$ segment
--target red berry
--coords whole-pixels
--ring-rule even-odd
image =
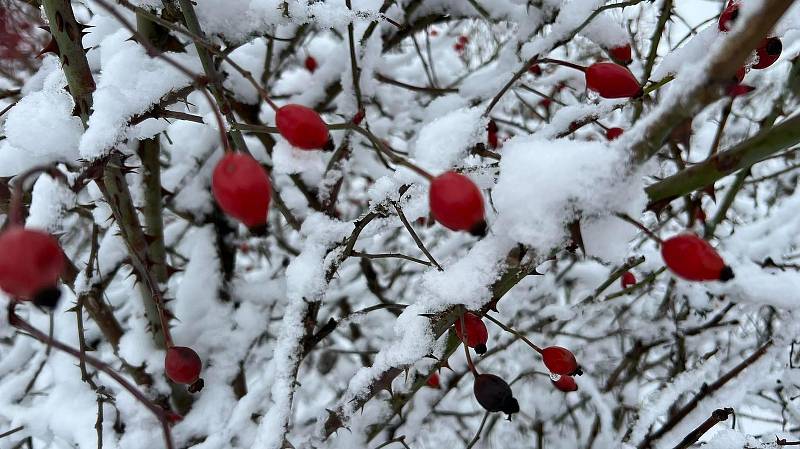
[[[171,424],[175,424],[183,420],[183,416],[174,412],[170,410],[165,410],[164,412],[164,416],[167,421]]]
[[[167,377],[176,383],[185,384],[192,384],[198,380],[202,367],[202,363],[200,358],[196,352],[190,348],[186,347],[173,346],[167,350],[165,360],[165,370]]]
[[[734,98],[748,94],[755,90],[756,88],[752,86],[744,84],[733,84],[727,88],[727,95]]]
[[[705,223],[707,218],[706,214],[702,208],[698,206],[696,209],[695,214],[695,218],[700,221],[704,223]]]
[[[622,135],[624,131],[622,128],[616,127],[612,127],[614,128],[609,128],[606,132],[606,134],[607,140],[612,141],[616,139]]]
[[[540,76],[542,73],[541,67],[537,64],[535,64],[531,66],[528,71],[532,74],[536,76]]]
[[[754,69],[764,69],[774,64],[779,58],[782,52],[782,43],[780,39],[776,37],[772,37],[764,39],[756,50],[758,58],[758,62],[751,67]]]
[[[578,387],[573,377],[566,375],[560,375],[557,380],[550,379],[555,387],[559,390],[563,392],[570,392],[577,391]]]
[[[363,120],[365,117],[365,113],[363,109],[357,112],[354,116],[352,120],[352,122],[356,125],[360,125]]]
[[[729,31],[732,28],[733,24],[739,15],[739,9],[740,5],[738,1],[731,1],[725,9],[721,14],[719,19],[718,26],[719,30],[725,32]]]
[[[560,375],[573,375],[580,372],[579,366],[573,353],[565,348],[557,346],[553,346],[542,349],[542,355],[545,366],[553,373]]]
[[[306,68],[309,72],[314,73],[318,66],[318,64],[315,58],[311,56],[307,56],[305,60],[304,64]]]
[[[625,45],[612,48],[609,52],[611,58],[620,63],[626,65],[630,64],[632,61],[632,50],[630,44],[625,44]]]
[[[65,266],[64,255],[56,239],[47,233],[12,225],[0,235],[0,289],[17,299],[24,300],[34,300],[40,293],[53,290]]]
[[[746,75],[746,67],[742,65],[737,71],[735,75],[735,76],[737,83],[741,83],[745,77]]]
[[[549,108],[552,103],[552,100],[549,98],[543,98],[539,103],[542,107],[546,109]]]
[[[446,172],[432,179],[429,195],[430,209],[435,219],[444,226],[454,231],[467,231],[477,235],[485,234],[485,226],[483,197],[477,186],[466,176],[453,172]]]
[[[597,92],[602,97],[610,99],[636,97],[642,94],[642,89],[635,77],[626,67],[610,62],[597,62],[586,68],[585,74],[586,84],[588,88]]]
[[[627,271],[622,275],[621,280],[621,284],[623,289],[625,289],[636,284],[637,282],[635,277],[634,274],[629,271]]]
[[[268,210],[271,198],[271,188],[269,179],[263,167],[251,156],[243,153],[228,153],[217,163],[212,176],[212,192],[221,209],[227,214],[237,219],[249,227],[259,226],[266,223]]]
[[[437,29],[431,29],[430,34],[432,36],[438,36],[439,33]]]
[[[478,354],[482,354],[486,352],[486,344],[488,340],[488,331],[485,325],[482,321],[480,317],[470,312],[466,312],[463,316],[463,321],[466,332],[462,331],[462,318],[457,319],[455,323],[455,331],[457,336],[470,347],[474,348]]]
[[[460,44],[465,45],[469,43],[469,37],[465,35],[461,35],[460,37],[459,35],[458,42]]]
[[[513,393],[509,385],[501,378],[495,375],[489,374],[481,374],[475,377],[473,389],[474,395],[481,406],[488,411],[493,412],[501,411],[509,415],[519,412],[520,408],[517,400],[513,397]]]
[[[463,52],[463,51],[465,47],[464,45],[460,43],[456,43],[453,48],[454,48],[455,51],[459,53]]]
[[[310,150],[324,148],[328,143],[330,137],[327,126],[318,113],[312,109],[298,104],[290,104],[279,108],[276,114],[276,125],[281,135],[292,145],[301,149]]]
[[[437,389],[441,388],[439,375],[435,372],[430,375],[426,382],[426,385],[431,388]]]
[[[488,136],[487,141],[488,139],[488,144],[490,148],[498,148],[498,127],[494,120],[490,120],[487,126]]]
[[[661,247],[662,258],[669,269],[678,276],[684,279],[692,281],[711,281],[715,280],[726,281],[732,279],[734,275],[730,267],[726,266],[723,260],[716,251],[708,242],[693,234],[682,234],[665,240]]]

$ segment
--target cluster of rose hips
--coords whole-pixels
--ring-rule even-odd
[[[484,373],[480,375],[474,368],[467,354],[470,367],[474,375],[473,391],[477,401],[486,410],[492,412],[501,412],[511,415],[520,411],[519,405],[508,383],[498,376]],[[559,390],[565,392],[575,392],[578,388],[573,376],[583,374],[573,353],[564,347],[552,346],[541,349],[528,342],[541,356],[544,364],[549,371],[552,384]],[[471,312],[466,312],[455,322],[454,329],[457,337],[468,347],[474,349],[477,354],[483,354],[487,351],[488,329],[479,315]],[[440,379],[438,373],[434,373],[426,380],[426,385],[432,388],[440,388]]]
[[[757,59],[752,64],[741,67],[736,73],[735,77],[736,83],[732,85],[728,88],[728,96],[735,97],[746,94],[754,90],[756,88],[742,83],[748,70],[751,69],[760,70],[768,68],[778,60],[782,52],[782,41],[777,37],[764,37],[755,51]],[[718,28],[722,33],[730,31],[739,16],[741,3],[740,0],[729,0],[725,10],[721,13],[718,23]]]

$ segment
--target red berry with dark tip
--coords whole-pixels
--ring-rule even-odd
[[[498,127],[494,120],[490,120],[487,126],[487,141],[490,148],[497,148],[499,143],[498,138]]]
[[[430,376],[426,381],[426,385],[431,388],[437,389],[441,389],[440,379],[438,374],[434,372]]]
[[[563,392],[572,392],[578,390],[578,386],[573,377],[566,375],[562,375],[556,380],[551,380],[554,386],[559,390]]]
[[[249,227],[259,226],[266,223],[269,205],[271,200],[271,186],[267,174],[261,165],[251,156],[243,153],[227,153],[217,164],[212,175],[212,192],[221,209],[227,214],[233,217]]]
[[[782,52],[782,42],[778,37],[765,38],[756,50],[758,62],[751,67],[754,69],[764,69],[774,64],[779,58]]]
[[[461,318],[457,319],[455,323],[455,331],[458,337],[470,347],[474,348],[478,354],[482,354],[486,352],[486,344],[488,340],[488,330],[480,317],[470,312],[466,312],[463,316],[463,328]]]
[[[454,231],[466,231],[476,234],[482,234],[485,230],[485,214],[483,197],[478,187],[467,177],[455,172],[446,172],[432,179],[429,194],[430,209],[435,219],[444,226]]]
[[[510,415],[519,412],[520,408],[517,400],[513,397],[513,393],[509,385],[501,378],[495,375],[489,374],[480,374],[475,377],[473,389],[474,395],[481,406],[488,411],[493,412],[502,412]]]
[[[612,48],[609,52],[610,56],[617,62],[621,64],[627,65],[632,62],[632,47],[628,44]]]
[[[278,109],[276,113],[276,125],[280,134],[292,145],[301,149],[308,150],[320,149],[326,146],[330,139],[329,132],[327,126],[318,113],[312,109],[298,104],[289,104]]]
[[[529,73],[533,74],[534,76],[538,76],[542,75],[542,71],[541,67],[537,64],[534,64],[528,69]]]
[[[714,248],[705,240],[693,234],[682,234],[665,240],[661,247],[662,258],[669,269],[678,276],[689,281],[711,281],[718,280],[723,282],[732,279],[734,275],[730,267],[726,266],[723,260]]]
[[[313,73],[317,70],[318,64],[315,58],[311,56],[308,56],[305,60],[304,64],[306,68],[309,72]]]
[[[469,43],[469,37],[465,35],[462,35],[458,37],[458,43],[464,45],[465,45]]]
[[[614,128],[609,128],[606,132],[606,134],[607,140],[612,141],[616,139],[621,136],[624,132],[625,131],[621,128],[617,127],[612,127]]]
[[[553,101],[549,98],[543,98],[539,103],[543,108],[547,109],[551,106],[552,102]]]
[[[21,226],[12,225],[0,234],[0,288],[14,298],[21,300],[33,300],[41,293],[50,291],[54,289],[61,274],[65,267],[64,255],[56,239],[47,233],[31,229],[26,229]]]
[[[541,354],[545,365],[552,373],[560,375],[574,375],[580,371],[577,361],[573,353],[565,348],[557,346],[552,346],[543,349]]]
[[[637,282],[635,277],[634,274],[629,271],[627,271],[622,275],[621,280],[621,284],[623,289],[625,289],[636,284]]]
[[[585,76],[587,88],[596,92],[602,97],[612,99],[637,97],[641,95],[642,89],[635,77],[626,67],[610,62],[598,62],[586,68],[585,72]]]
[[[727,32],[732,28],[734,23],[738,17],[739,13],[740,4],[738,1],[729,2],[729,4],[721,14],[718,23],[718,27],[720,31]]]
[[[198,381],[202,367],[202,363],[200,358],[196,352],[190,348],[186,347],[173,346],[167,350],[165,358],[165,371],[168,378],[176,383],[188,385]]]

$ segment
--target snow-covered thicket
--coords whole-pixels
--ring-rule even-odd
[[[0,121],[0,208],[5,226],[13,225],[13,206],[22,204],[26,227],[56,235],[68,261],[61,277],[62,300],[52,311],[0,292],[0,449],[21,448],[295,448],[688,448],[768,448],[800,441],[800,354],[794,351],[800,336],[800,237],[798,180],[800,8],[791,0],[742,0],[734,19],[723,0],[0,0]],[[211,183],[215,166],[230,151],[250,153],[269,175],[272,194],[266,226],[246,227],[231,216]],[[481,190],[487,227],[485,236],[450,230],[431,211],[431,177],[450,171],[462,173]],[[691,232],[709,241],[736,276],[731,281],[689,281],[661,257],[661,240]],[[333,140],[328,149],[301,149],[276,122],[277,107],[300,104],[320,112]],[[512,416],[483,410],[473,392],[473,373],[494,374],[509,383],[521,410]],[[560,392],[535,347],[568,347],[582,368],[575,392]],[[202,384],[180,385],[165,376],[165,350],[172,345],[192,348],[202,359]],[[483,355],[462,345],[453,328],[466,310],[482,317],[489,333]],[[626,65],[631,94],[609,95],[624,79],[602,79],[589,90],[582,67],[609,60]],[[763,70],[775,49],[766,38],[780,38],[780,58]],[[0,263],[27,258],[0,248]],[[693,263],[699,254],[684,249],[678,263]],[[712,263],[697,269],[719,279],[720,268]]]

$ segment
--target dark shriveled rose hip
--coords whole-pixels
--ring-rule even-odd
[[[511,415],[520,411],[518,402],[513,396],[510,386],[501,378],[495,375],[489,374],[480,374],[475,377],[473,388],[475,397],[481,406],[488,411],[493,412],[502,412]]]

